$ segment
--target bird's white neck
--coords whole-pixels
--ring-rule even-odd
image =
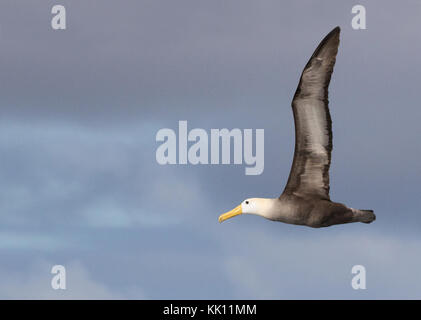
[[[275,217],[276,209],[276,202],[280,200],[276,199],[264,198],[252,198],[245,200],[242,204],[242,210],[244,214],[251,214],[258,215],[271,220]]]

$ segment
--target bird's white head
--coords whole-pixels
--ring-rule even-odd
[[[228,219],[241,214],[252,214],[261,216],[270,219],[272,215],[273,211],[273,207],[274,199],[256,198],[251,198],[243,201],[242,203],[232,210],[219,216],[219,222],[222,222]]]

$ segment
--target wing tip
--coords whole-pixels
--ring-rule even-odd
[[[341,29],[340,26],[337,26],[331,30],[325,37],[322,41],[323,43],[326,40],[327,41],[332,38],[337,37],[339,38],[340,33]]]
[[[338,45],[339,47],[339,42],[340,32],[341,30],[339,26],[337,26],[329,32],[320,43],[314,52],[312,56],[312,58],[318,56],[321,52],[326,46],[327,44],[332,45],[336,48],[335,56],[336,54]]]
[[[336,26],[330,33],[340,33],[341,29],[340,26]]]
[[[331,66],[329,68],[331,73],[333,70],[333,66],[335,63],[339,45],[340,39],[340,33],[341,27],[337,26],[331,30],[323,39],[319,44],[311,56],[304,68],[301,76],[299,84],[295,93],[293,101],[300,94],[303,75],[306,70],[310,67],[315,58],[319,58],[326,59],[331,62]],[[330,74],[328,78],[327,84],[328,86],[330,79]]]

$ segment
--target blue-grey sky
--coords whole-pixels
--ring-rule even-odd
[[[124,298],[205,298],[336,299],[421,298],[421,240],[420,189],[421,167],[419,79],[421,68],[420,1],[315,1],[235,0],[121,1],[101,0],[79,1],[29,1],[3,0],[0,9],[0,298]],[[331,172],[331,198],[355,208],[374,209],[378,219],[370,225],[354,224],[315,229],[271,222],[255,216],[241,216],[219,225],[217,217],[249,197],[277,197],[283,190],[291,165],[294,143],[294,128],[290,103],[303,67],[321,39],[337,24],[342,27],[341,43],[330,88],[330,102],[334,142]],[[190,128],[265,128],[265,170],[261,176],[244,176],[244,165],[187,165],[159,166],[155,159],[157,130],[167,127],[177,129],[178,120],[187,120]],[[52,265],[65,265],[67,273],[67,291],[55,291],[50,287]],[[63,4],[67,12],[67,30],[55,31],[50,27],[52,5]],[[361,3],[367,8],[367,30],[353,30],[351,7]],[[367,271],[367,290],[352,290],[352,265],[363,264]]]

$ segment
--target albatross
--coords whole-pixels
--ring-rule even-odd
[[[370,223],[376,219],[373,210],[361,210],[350,208],[343,204],[331,201],[329,194],[329,170],[331,161],[332,141],[332,123],[328,106],[328,88],[336,59],[339,43],[340,28],[336,27],[324,38],[314,52],[303,71],[292,102],[292,107],[295,126],[295,148],[292,166],[286,186],[280,197],[275,199],[255,198],[246,199],[242,203],[232,210],[219,216],[219,223],[242,214],[252,214],[261,216],[267,219],[297,225],[302,225],[317,228],[340,224],[356,222]]]

